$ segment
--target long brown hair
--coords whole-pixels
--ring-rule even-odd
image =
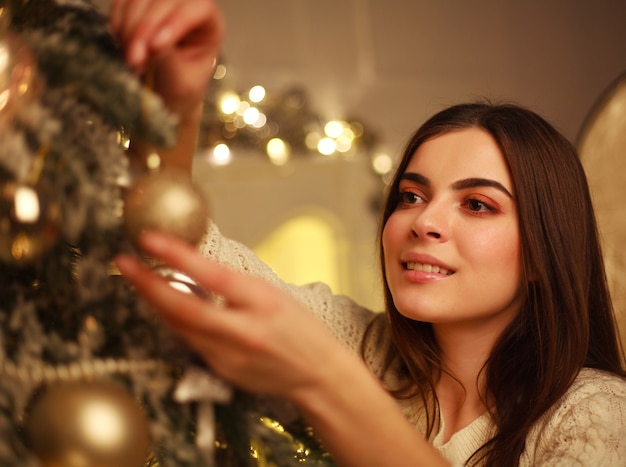
[[[519,313],[501,335],[483,369],[485,380],[484,397],[493,403],[488,405],[497,429],[495,436],[478,450],[469,461],[499,466],[517,465],[525,446],[525,439],[532,425],[565,393],[582,367],[597,368],[624,377],[623,358],[607,284],[596,222],[585,174],[574,146],[552,126],[534,112],[513,104],[470,103],[450,107],[433,116],[418,129],[407,144],[394,178],[389,187],[380,225],[379,236],[398,203],[400,178],[418,147],[427,140],[445,133],[471,127],[483,128],[495,139],[508,165],[517,198],[523,271],[526,278],[525,297]],[[430,437],[438,419],[438,404],[433,386],[441,371],[439,348],[430,323],[418,322],[402,316],[395,307],[386,280],[384,286],[386,313],[379,318],[392,332],[392,352],[387,356],[388,366],[398,356],[407,375],[406,384],[392,391],[397,398],[420,397],[426,408],[426,431]],[[384,251],[379,240],[382,273],[385,278]]]

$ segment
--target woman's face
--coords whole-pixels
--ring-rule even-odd
[[[503,155],[491,135],[480,128],[469,128],[444,134],[427,141],[417,149],[401,178],[399,202],[384,228],[382,239],[387,280],[397,310],[408,318],[444,326],[462,326],[482,332],[491,329],[498,333],[509,323],[520,308],[521,258],[518,219],[512,183]]]

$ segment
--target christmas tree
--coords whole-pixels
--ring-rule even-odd
[[[67,466],[328,465],[332,463],[316,442],[314,436],[288,404],[237,391],[219,379],[158,321],[111,265],[116,254],[123,252],[139,254],[134,241],[138,232],[145,228],[184,229],[171,231],[191,242],[198,242],[207,219],[206,202],[190,182],[164,170],[138,165],[127,145],[129,140],[139,140],[156,148],[172,146],[176,139],[176,117],[169,113],[148,85],[129,72],[107,28],[107,20],[86,0],[9,0],[2,2],[0,36],[0,294],[0,466]],[[191,293],[203,294],[190,279],[157,264],[151,265],[172,284]],[[164,210],[163,198],[173,192],[183,195],[183,205]]]

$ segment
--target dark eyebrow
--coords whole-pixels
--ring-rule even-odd
[[[494,180],[481,178],[468,178],[453,183],[452,188],[456,190],[461,190],[469,188],[482,187],[492,187],[497,189],[502,192],[510,198],[514,199],[513,195],[500,183]],[[405,172],[400,178],[404,180],[408,180],[426,187],[430,187],[430,182],[428,178],[418,173],[412,172]]]
[[[514,199],[512,194],[500,183],[494,180],[481,178],[468,178],[453,183],[452,188],[456,190],[460,190],[469,188],[480,187],[492,187],[497,189],[502,192],[510,198]]]
[[[430,182],[428,178],[418,173],[412,172],[406,172],[402,174],[401,179],[404,180],[408,180],[420,185],[422,185],[428,187],[430,186]]]

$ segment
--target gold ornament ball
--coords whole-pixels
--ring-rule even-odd
[[[148,457],[149,441],[149,427],[141,407],[129,393],[116,383],[105,381],[58,383],[46,389],[36,400],[26,415],[24,429],[30,447],[45,467],[142,467]]]
[[[143,175],[127,191],[124,202],[124,224],[129,237],[136,245],[142,232],[150,230],[155,230],[173,235],[192,245],[197,245],[205,234],[209,217],[209,206],[205,195],[191,180],[187,174],[173,170],[161,170]]]

